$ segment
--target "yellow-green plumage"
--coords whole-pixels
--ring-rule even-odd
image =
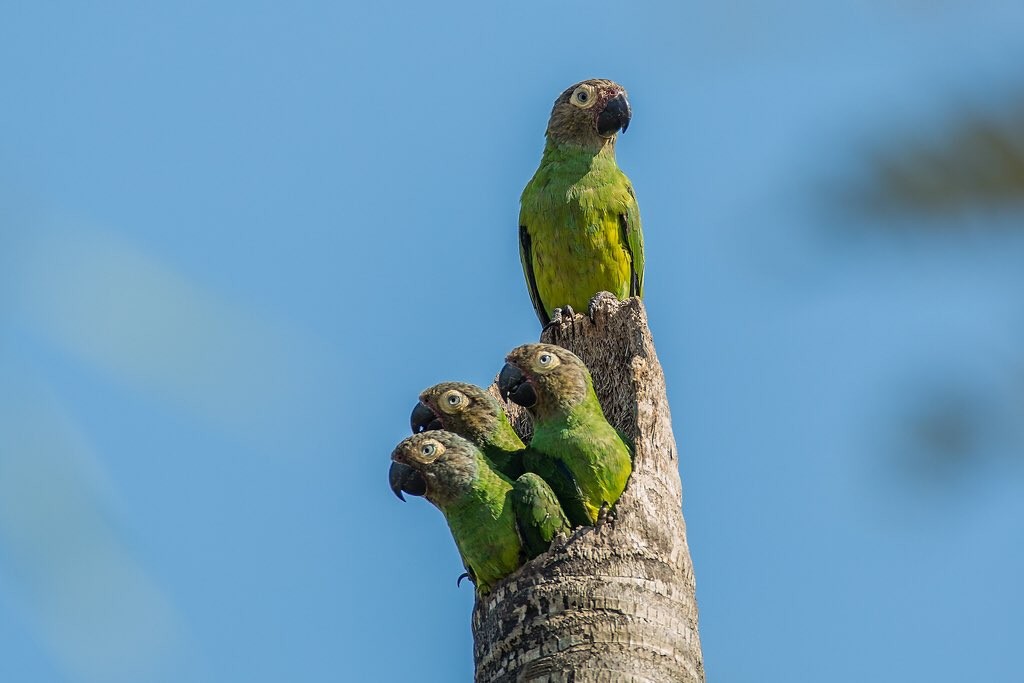
[[[592,379],[584,363],[567,349],[547,344],[527,344],[511,350],[497,382],[503,394],[529,411],[534,423],[534,435],[524,456],[524,467],[544,479],[557,497],[569,521],[574,525],[591,525],[599,519],[602,508],[608,508],[616,503],[626,486],[632,470],[632,454],[629,446],[605,417],[594,390]]]
[[[423,483],[425,497],[444,514],[466,569],[479,591],[486,592],[493,583],[515,570],[522,563],[524,552],[518,529],[513,505],[511,481],[493,470],[481,452],[471,443],[459,436],[442,430],[436,430],[415,435],[402,441],[392,452],[393,471],[396,465],[415,470]],[[398,493],[393,479],[392,488]]]
[[[389,479],[393,491],[404,501],[403,493],[424,496],[443,513],[468,574],[480,592],[487,592],[494,583],[511,573],[525,561],[545,551],[556,534],[568,531],[569,523],[550,487],[539,477],[527,473],[514,482],[492,468],[491,464],[475,445],[460,436],[444,430],[430,430],[405,439],[393,451]]]
[[[560,533],[568,533],[571,529],[570,523],[553,490],[543,478],[534,473],[527,472],[520,476],[513,484],[512,500],[516,515],[519,532],[527,556],[533,558],[547,550],[555,536]]]
[[[539,167],[522,194],[519,224],[521,260],[533,304],[541,323],[550,321],[555,309],[568,306],[585,311],[592,296],[600,291],[608,291],[620,298],[642,296],[644,264],[643,243],[639,211],[632,185],[615,160],[615,142],[620,125],[624,131],[631,115],[622,87],[608,80],[594,79],[571,86],[556,100],[547,129],[545,147]],[[580,94],[588,94],[586,107],[577,103]]]

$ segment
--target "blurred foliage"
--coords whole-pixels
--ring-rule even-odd
[[[899,229],[911,229],[923,236],[952,235],[981,227],[991,232],[1021,231],[1024,220],[1001,220],[1006,216],[1024,216],[1024,176],[1024,95],[1017,95],[994,107],[965,107],[944,117],[944,123],[925,131],[895,135],[891,129],[884,132],[884,141],[868,154],[867,180],[855,197],[860,229],[881,230],[893,237]],[[961,481],[980,468],[993,453],[1021,453],[1024,434],[1018,427],[1024,414],[1018,401],[1008,400],[1006,387],[993,386],[991,379],[962,377],[950,385],[950,377],[936,372],[932,382],[912,382],[902,387],[903,405],[889,434],[895,449],[895,461],[919,482]],[[911,221],[877,219],[894,212],[905,214]],[[992,247],[999,248],[1006,243],[999,239]],[[873,215],[864,222],[864,213]]]
[[[919,485],[935,486],[963,479],[970,474],[971,468],[979,465],[990,450],[995,437],[1001,430],[994,423],[995,414],[976,394],[977,387],[953,385],[944,387],[919,386],[897,415],[896,429],[891,431],[894,461],[903,476],[910,475],[910,479]],[[996,447],[1007,445],[999,442]]]
[[[1002,113],[972,111],[961,114],[944,127],[939,139],[925,140],[920,137],[888,145],[885,150],[874,155],[868,205],[874,208],[892,208],[939,214],[955,211],[967,206],[999,208],[1006,205],[1024,204],[1024,97]]]

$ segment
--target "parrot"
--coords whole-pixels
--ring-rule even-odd
[[[599,291],[609,291],[620,299],[643,295],[644,249],[639,210],[632,183],[616,164],[615,147],[618,131],[626,132],[631,119],[631,110],[624,87],[608,79],[589,79],[569,87],[556,99],[546,129],[546,141],[539,166],[520,196],[519,235],[521,261],[531,300],[542,325],[547,326],[557,317],[555,309],[586,310],[590,300]]]
[[[539,476],[525,474],[515,483],[492,469],[480,450],[464,438],[443,430],[434,430],[407,437],[393,451],[389,479],[392,491],[404,502],[403,492],[426,497],[445,517],[468,575],[479,593],[487,593],[495,583],[514,571],[527,560],[546,551],[556,534],[568,532],[569,524],[553,491]]]
[[[594,525],[618,499],[625,487],[632,470],[632,455],[630,447],[619,432],[607,422],[594,390],[592,378],[584,363],[571,351],[549,344],[525,344],[514,349],[508,354],[498,379],[498,387],[503,399],[512,401],[528,410],[534,420],[534,435],[524,456],[525,470],[539,475],[551,486],[573,526]]]
[[[483,389],[471,384],[459,382],[443,382],[422,391],[409,419],[414,434],[434,429],[441,429],[459,434],[479,447],[495,469],[513,480],[523,474],[522,455],[525,445],[516,433],[509,422],[500,401]]]

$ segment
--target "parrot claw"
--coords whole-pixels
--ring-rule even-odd
[[[614,515],[611,514],[610,507],[607,502],[603,502],[601,507],[600,507],[595,525],[597,527],[602,527],[605,523],[614,522]]]
[[[550,328],[556,328],[562,325],[564,317],[562,308],[555,308],[550,321],[544,326],[543,331],[547,331]]]
[[[559,327],[566,321],[572,322],[576,314],[575,310],[569,305],[554,309],[551,320],[544,326],[543,330],[545,331],[550,328],[555,327]]]
[[[588,307],[587,314],[591,322],[596,326],[598,323],[598,318],[603,316],[607,319],[607,306],[601,306],[602,302],[609,300],[616,302],[626,301],[619,299],[609,292],[605,291],[601,291],[594,295],[588,303]]]

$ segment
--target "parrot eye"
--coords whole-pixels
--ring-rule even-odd
[[[594,95],[593,87],[589,85],[585,84],[580,86],[571,94],[570,101],[577,107],[585,109],[591,107],[596,99]]]
[[[433,462],[443,454],[445,450],[443,445],[433,440],[429,440],[422,444],[419,449],[419,455],[418,459],[427,463]]]
[[[537,357],[537,365],[542,369],[549,369],[555,367],[560,363],[560,359],[555,355],[546,351],[541,351]]]
[[[456,390],[452,390],[445,393],[441,398],[440,406],[445,412],[452,413],[463,409],[467,402],[465,396],[460,392]]]

